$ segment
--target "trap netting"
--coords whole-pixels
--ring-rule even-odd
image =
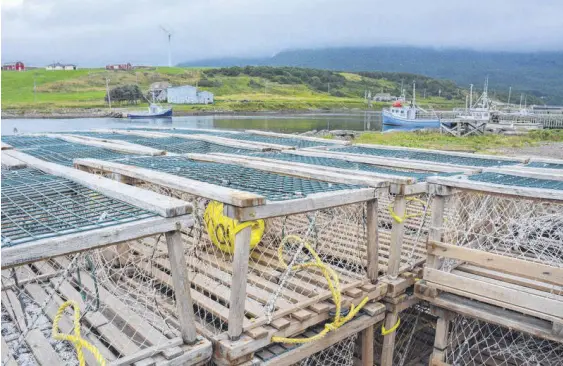
[[[555,366],[563,364],[563,343],[544,339],[535,336],[471,318],[458,315],[451,321],[445,356],[446,363],[452,365],[492,365],[496,366],[529,365]]]
[[[521,260],[540,263],[558,268],[563,268],[563,203],[559,201],[549,201],[516,196],[504,196],[465,190],[447,198],[443,226],[443,241],[446,243],[479,250],[490,253],[517,258]],[[441,269],[450,272],[460,261],[446,260]]]
[[[410,366],[422,364],[426,364],[433,350],[435,334],[436,321],[436,317],[431,314],[428,304],[424,302],[421,302],[406,309],[399,313],[400,324],[396,331],[395,340],[393,347],[393,360],[392,365],[397,366]],[[381,328],[376,327],[374,337],[374,355],[375,359],[378,364],[382,353],[384,336],[382,335]]]
[[[390,253],[391,237],[392,225],[401,222],[404,224],[403,241],[401,251],[401,263],[399,269],[399,273],[410,270],[424,263],[426,259],[426,240],[431,219],[433,196],[427,194],[405,197],[405,211],[402,215],[395,211],[394,204],[397,196],[381,189],[378,193],[378,226],[380,271],[387,274],[387,265]]]
[[[293,366],[353,366],[355,363],[354,352],[358,337],[358,333],[355,333],[347,338],[310,356],[296,364]]]
[[[74,344],[63,338],[62,333],[89,343],[93,349],[83,348],[85,362],[90,365],[99,365],[101,359],[110,362],[142,352],[150,347],[155,349],[146,352],[139,360],[152,357],[162,358],[159,353],[171,347],[171,339],[177,347],[181,341],[166,246],[157,248],[157,243],[164,242],[163,235],[129,242],[20,266],[2,271],[2,337],[7,343],[10,355],[21,365],[46,364],[44,358],[37,362],[39,357],[50,357],[51,364],[79,365],[77,354]],[[80,334],[75,331],[77,310],[81,313],[78,322]],[[60,308],[66,301],[73,301],[76,306],[70,305],[64,309]],[[57,322],[57,313],[61,316]],[[53,325],[58,322],[58,328]]]
[[[216,202],[148,183],[142,183],[142,187],[193,203],[195,224],[184,233],[186,257],[192,289],[191,293],[197,322],[201,325],[201,331],[211,338],[228,330],[232,277],[239,268],[233,268],[234,233],[247,225],[252,225],[251,246],[247,276],[244,329],[252,329],[259,322],[270,323],[290,313],[294,313],[324,299],[331,300],[336,292],[331,292],[324,274],[326,268],[332,269],[337,274],[341,294],[367,282],[366,203],[360,203],[274,218],[234,224],[222,215],[222,205]],[[350,309],[348,305],[342,308],[343,315]]]

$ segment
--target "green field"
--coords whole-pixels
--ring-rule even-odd
[[[520,148],[528,146],[535,146],[540,143],[559,142],[563,142],[563,130],[536,130],[524,135],[514,136],[509,136],[498,134],[474,135],[461,138],[449,135],[440,134],[439,132],[419,131],[386,133],[376,132],[364,133],[357,138],[352,142],[357,143],[398,146],[456,151],[464,151],[490,153],[495,153],[495,149],[510,148]],[[324,138],[334,138],[329,135]]]
[[[353,109],[365,109],[364,90],[371,89],[373,93],[381,91],[397,89],[397,83],[386,79],[372,79],[352,73],[336,73],[346,79],[337,89],[338,96],[334,96],[335,88],[330,93],[316,89],[305,83],[282,83],[243,74],[232,76],[219,75],[209,76],[205,74],[207,68],[156,67],[137,69],[130,71],[107,71],[103,69],[82,69],[71,71],[49,71],[42,69],[31,69],[24,72],[2,72],[2,111],[17,113],[31,112],[44,113],[59,111],[95,108],[107,108],[104,98],[106,91],[106,78],[108,78],[110,87],[132,84],[138,84],[145,93],[150,84],[159,81],[167,81],[174,85],[196,85],[203,81],[211,85],[199,88],[215,93],[215,105],[174,105],[176,112],[218,111],[290,111]],[[462,104],[461,100],[434,97],[419,101],[422,105],[428,104],[437,109],[448,109]],[[115,108],[132,109],[139,108],[139,105],[119,105]],[[389,103],[373,103],[373,109],[379,109]],[[34,79],[36,87],[34,94]]]

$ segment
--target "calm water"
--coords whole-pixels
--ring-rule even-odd
[[[49,132],[103,128],[122,128],[133,125],[164,126],[203,128],[215,128],[240,130],[249,129],[265,130],[277,132],[304,132],[314,130],[331,130],[342,129],[363,131],[364,130],[381,131],[381,113],[373,113],[343,114],[308,114],[292,115],[230,116],[194,116],[174,117],[170,119],[158,119],[136,120],[105,118],[57,119],[3,119],[1,125],[1,135],[12,135],[15,127],[21,133]]]

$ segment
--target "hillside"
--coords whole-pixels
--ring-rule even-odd
[[[29,70],[25,72],[2,72],[2,110],[4,114],[21,114],[32,111],[42,114],[70,109],[86,109],[105,108],[106,79],[109,79],[110,88],[124,85],[137,84],[146,92],[150,84],[159,81],[167,81],[174,85],[198,85],[200,89],[215,93],[215,105],[175,105],[175,112],[222,111],[292,111],[344,109],[365,109],[364,90],[371,90],[373,94],[383,91],[398,95],[402,79],[407,83],[417,79],[419,88],[417,97],[422,104],[430,104],[435,108],[450,108],[455,105],[460,105],[463,98],[461,90],[451,81],[433,79],[417,75],[388,73],[364,74],[298,68],[276,67],[238,67],[218,69],[202,68],[159,67],[138,69],[130,71],[108,71],[101,69],[86,69],[71,71],[48,71],[41,69]],[[125,105],[114,104],[114,108],[131,109],[139,108],[139,105]],[[389,103],[374,103],[375,110]],[[422,99],[425,90],[427,98]],[[441,89],[441,97],[436,96]],[[34,93],[34,79],[36,88]]]
[[[302,50],[284,51],[270,58],[237,59],[231,58],[182,63],[186,66],[208,65],[217,67],[253,65],[286,66],[317,68],[333,70],[400,72],[406,72],[453,80],[459,85],[467,89],[471,83],[481,88],[485,77],[489,74],[491,90],[501,100],[506,100],[509,86],[513,88],[512,101],[517,101],[521,92],[529,95],[529,100],[536,103],[563,104],[563,52],[514,53],[508,52],[484,52],[448,49],[443,50],[409,47],[371,47],[369,48],[333,48],[313,50]]]

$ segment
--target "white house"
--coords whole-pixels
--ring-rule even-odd
[[[206,91],[202,91],[198,92],[197,88],[193,86],[188,85],[172,87],[167,88],[167,99],[168,103],[175,104],[206,104],[213,103],[213,93]]]
[[[58,63],[59,62],[51,64],[47,66],[46,65],[46,70],[76,70],[77,68],[77,66],[73,64],[66,64]]]

